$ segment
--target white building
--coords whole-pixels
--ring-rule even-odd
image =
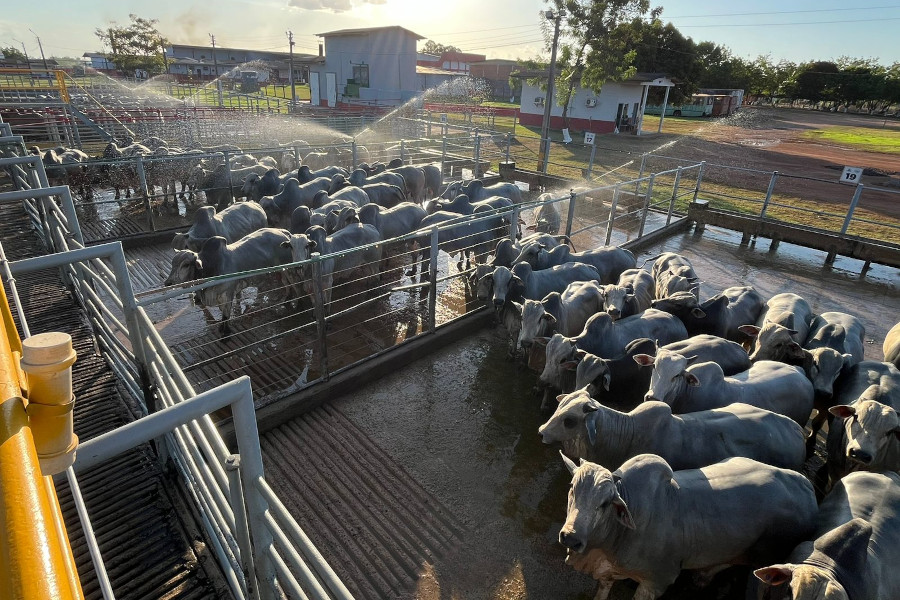
[[[555,98],[567,91],[555,89],[550,112],[550,128],[560,130],[564,128],[599,133],[611,133],[618,127],[620,131],[638,131],[647,93],[651,86],[671,87],[675,84],[661,73],[637,73],[633,78],[620,82],[605,82],[599,94],[576,85],[569,102],[568,123],[564,123],[562,117],[563,107],[557,104]],[[547,76],[546,72],[521,72],[512,76],[523,77],[519,122],[524,125],[538,126],[542,124],[547,92],[528,83],[527,79]]]

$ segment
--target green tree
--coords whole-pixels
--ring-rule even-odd
[[[663,23],[658,17],[648,22],[637,20],[632,22],[631,27],[634,33],[629,46],[636,54],[634,65],[637,71],[651,73],[663,73],[679,82],[669,93],[669,102],[679,103],[696,91],[703,73],[703,66],[698,57],[698,48],[691,38],[684,37],[676,27],[670,23]],[[651,88],[648,98],[653,102],[661,102],[664,92],[658,88]]]
[[[555,84],[563,93],[557,95],[557,102],[563,106],[563,120],[568,118],[568,107],[574,88],[578,84],[599,93],[604,83],[608,81],[622,81],[634,75],[636,52],[627,46],[635,34],[631,24],[651,11],[649,0],[547,0],[556,12],[564,14],[561,26],[561,39],[557,61],[558,71]],[[550,27],[545,19],[543,23],[546,40],[550,43]],[[657,8],[650,13],[654,19],[661,10]]]
[[[8,47],[0,47],[0,52],[4,55],[5,59],[4,60],[11,63],[23,63],[27,62],[24,53],[20,50],[19,50],[14,47],[10,46]]]
[[[799,65],[783,86],[785,93],[791,100],[803,99],[815,104],[836,100],[836,91],[839,81],[840,68],[834,62],[822,61],[816,61]]]
[[[151,75],[162,73],[166,71],[166,60],[164,56],[164,48],[167,43],[166,39],[156,28],[157,20],[141,18],[134,14],[129,14],[130,24],[123,26],[119,26],[113,23],[105,29],[97,28],[94,33],[109,50],[104,53],[107,59],[114,63],[119,71],[132,72],[136,69],[143,69]]]
[[[454,46],[441,44],[432,40],[427,40],[422,48],[422,52],[435,55],[440,55],[446,52],[462,52],[459,48]]]

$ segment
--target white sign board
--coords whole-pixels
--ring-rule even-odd
[[[584,144],[587,145],[593,145],[595,141],[595,133],[591,132],[585,132],[584,137]]]
[[[446,113],[442,113],[440,119],[441,123],[447,123],[448,119],[447,115]]]
[[[844,168],[839,181],[844,182],[857,184],[861,181],[861,177],[863,172],[863,168],[850,167],[848,166]]]
[[[463,180],[469,180],[474,178],[474,174],[472,169],[462,168],[461,171],[461,176]]]
[[[518,181],[514,181],[514,186],[515,184],[517,188],[522,191],[529,191],[530,189],[530,185],[528,182]]]

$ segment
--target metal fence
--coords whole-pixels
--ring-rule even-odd
[[[562,218],[562,231],[580,251],[637,239],[670,223],[678,215],[677,204],[695,195],[700,181],[700,164],[649,175],[636,181],[562,193],[495,212],[465,216],[383,242],[280,266],[182,283],[137,293],[138,305],[146,309],[187,376],[201,390],[236,376],[251,376],[258,405],[267,404],[322,381],[485,308],[485,303],[477,298],[471,277],[475,268],[460,257],[465,253],[484,255],[491,252],[499,239],[516,240],[520,218],[528,223],[534,210],[545,203],[556,207]],[[237,293],[236,302],[241,308],[232,315],[227,336],[220,331],[219,309],[203,310],[191,306],[190,293],[234,283],[244,291]],[[383,252],[381,260],[361,259],[377,246]],[[353,272],[340,266],[341,262],[357,265]],[[364,267],[377,267],[378,277],[367,271]]]
[[[11,274],[60,267],[63,278],[85,309],[103,355],[127,391],[150,415],[81,446],[75,468],[81,468],[152,438],[158,438],[162,459],[172,459],[198,515],[232,592],[238,598],[275,598],[279,586],[297,598],[351,598],[347,591],[264,481],[250,386],[246,379],[230,383],[198,396],[142,307],[136,304],[121,244],[113,242],[85,248],[72,198],[67,187],[42,188],[0,193],[0,203],[26,202],[33,226],[42,233],[52,254],[9,264]],[[208,414],[227,405],[231,405],[241,461],[230,453]],[[91,530],[86,508],[78,506],[106,599],[112,595]],[[38,173],[37,182],[46,180],[39,158],[26,157],[0,159],[0,167],[14,170],[26,165]],[[78,503],[77,479],[72,471],[67,475]]]

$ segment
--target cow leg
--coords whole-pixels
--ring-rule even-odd
[[[616,581],[615,579],[605,578],[598,581],[598,586],[597,591],[594,597],[594,600],[608,600],[612,588]]]
[[[659,582],[645,581],[641,581],[633,597],[633,600],[657,600],[674,581],[674,577],[672,582],[664,584]]]
[[[818,434],[829,413],[825,410],[816,409],[816,415],[812,418],[810,426],[810,432],[807,436],[806,445],[806,453],[807,459],[811,458],[814,454],[817,441]]]

